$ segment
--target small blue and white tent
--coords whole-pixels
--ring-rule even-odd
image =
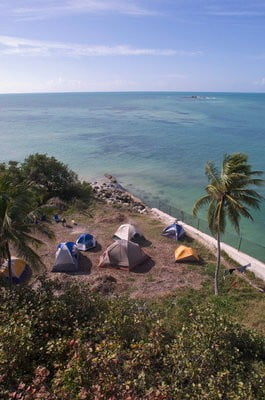
[[[80,235],[76,241],[76,245],[79,250],[84,251],[95,247],[96,245],[96,241],[94,237],[90,234],[86,233],[84,233]]]
[[[185,233],[185,232],[182,226],[176,223],[173,223],[173,224],[167,227],[163,230],[162,235],[176,240],[180,239]]]
[[[67,242],[65,243],[60,243],[57,247],[56,258],[55,263],[52,269],[53,272],[71,272],[76,271],[78,270],[79,252],[78,248],[74,242]]]

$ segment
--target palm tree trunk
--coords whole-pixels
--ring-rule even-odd
[[[11,291],[12,289],[12,277],[11,260],[11,255],[8,243],[6,243],[6,252],[8,260],[8,269],[9,281],[9,285]]]
[[[215,295],[218,295],[219,293],[218,281],[220,265],[221,257],[220,237],[220,232],[217,232],[217,258],[215,272],[214,283],[214,287]]]

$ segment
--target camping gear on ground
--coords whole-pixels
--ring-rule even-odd
[[[55,263],[52,269],[53,272],[73,272],[78,270],[79,252],[78,248],[74,242],[68,242],[64,243],[60,243],[57,247],[56,258]]]
[[[115,239],[121,240],[119,239],[121,239],[129,241],[138,237],[143,236],[141,233],[134,225],[130,224],[123,224],[118,228],[113,237]]]
[[[177,240],[181,238],[185,233],[184,229],[183,229],[182,225],[181,225],[177,223],[173,223],[173,224],[167,227],[163,230],[162,235],[172,239]]]
[[[29,267],[26,262],[26,261],[23,260],[18,258],[12,257],[11,260],[11,267],[12,279],[13,283],[20,283],[24,280],[26,275],[29,268]],[[6,259],[3,264],[0,268],[0,278],[9,278],[8,263]]]
[[[96,241],[92,234],[84,233],[80,235],[76,241],[76,245],[79,250],[84,251],[88,250],[92,248],[96,247]]]
[[[146,261],[149,257],[141,248],[138,244],[133,242],[122,239],[115,242],[109,246],[100,258],[99,267],[105,267],[110,266],[115,267],[119,267],[130,270]]]
[[[196,252],[193,248],[182,245],[178,247],[175,252],[175,261],[178,262],[189,262],[200,261],[200,260]]]
[[[61,222],[60,221],[58,214],[55,214],[53,217],[54,221],[57,223]]]
[[[241,273],[245,273],[247,268],[251,267],[251,263],[249,263],[243,266],[232,268],[231,268],[224,270],[224,278],[227,274],[231,274],[235,271],[237,271]]]

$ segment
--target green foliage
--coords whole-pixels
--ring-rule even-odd
[[[10,245],[16,250],[17,255],[22,257],[34,266],[42,265],[39,255],[32,248],[37,247],[43,243],[33,235],[37,232],[49,237],[53,237],[53,233],[45,223],[41,223],[35,224],[33,216],[35,210],[38,215],[37,202],[34,189],[24,183],[14,183],[9,174],[3,173],[0,177],[0,257],[8,259],[9,271],[9,277],[11,283],[11,254]]]
[[[78,179],[78,177],[76,173],[69,169],[67,165],[59,161],[54,157],[50,157],[45,154],[36,153],[36,154],[31,155],[22,163],[21,168],[23,176],[46,190],[46,200],[52,197],[59,197],[64,200],[73,200],[74,198],[78,198],[83,201],[88,202],[91,198],[91,188],[89,184],[85,182],[81,183]]]
[[[130,399],[175,400],[192,399],[225,399],[230,400],[263,399],[265,395],[264,383],[265,371],[265,342],[258,335],[243,328],[225,318],[216,305],[192,305],[191,299],[178,300],[171,297],[161,307],[123,298],[106,299],[90,293],[86,285],[52,282],[41,279],[36,288],[17,288],[11,293],[4,290],[0,293],[0,318],[2,322],[0,329],[0,397],[4,399],[16,398],[27,400]]]
[[[0,176],[8,176],[11,181],[12,179],[13,184],[15,185],[20,184],[24,181],[24,177],[22,174],[22,172],[18,162],[14,161],[10,161],[7,163],[0,163]]]
[[[200,198],[195,204],[193,208],[194,215],[197,215],[198,210],[204,205],[208,205],[208,225],[213,234],[225,232],[226,219],[227,217],[238,233],[239,231],[239,222],[241,216],[252,219],[248,208],[258,209],[261,201],[263,200],[262,196],[250,187],[257,186],[261,186],[265,181],[259,178],[255,178],[255,175],[259,176],[264,173],[261,171],[253,171],[251,166],[248,162],[248,155],[241,153],[235,153],[230,155],[225,155],[223,161],[220,174],[212,161],[207,162],[205,169],[205,173],[208,179],[208,184],[205,190],[208,194]]]
[[[264,184],[265,180],[254,177],[262,175],[263,171],[253,171],[251,166],[248,162],[248,155],[241,153],[235,153],[230,155],[225,155],[222,164],[222,169],[220,173],[212,161],[207,162],[205,168],[205,173],[208,179],[208,184],[205,189],[207,194],[197,200],[193,207],[193,214],[197,217],[198,210],[204,206],[208,205],[207,216],[209,229],[217,237],[217,261],[215,275],[215,294],[218,294],[218,279],[220,264],[220,235],[225,232],[227,218],[239,234],[239,224],[241,216],[252,220],[253,219],[249,211],[250,208],[255,209],[259,209],[260,203],[263,199],[261,195],[251,187],[258,186]]]

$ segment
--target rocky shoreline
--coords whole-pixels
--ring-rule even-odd
[[[141,214],[148,214],[150,211],[149,207],[139,199],[134,196],[130,193],[117,182],[116,178],[106,173],[104,177],[96,181],[91,183],[93,191],[95,197],[109,204],[117,207],[118,206],[129,209],[132,211],[137,212]]]

